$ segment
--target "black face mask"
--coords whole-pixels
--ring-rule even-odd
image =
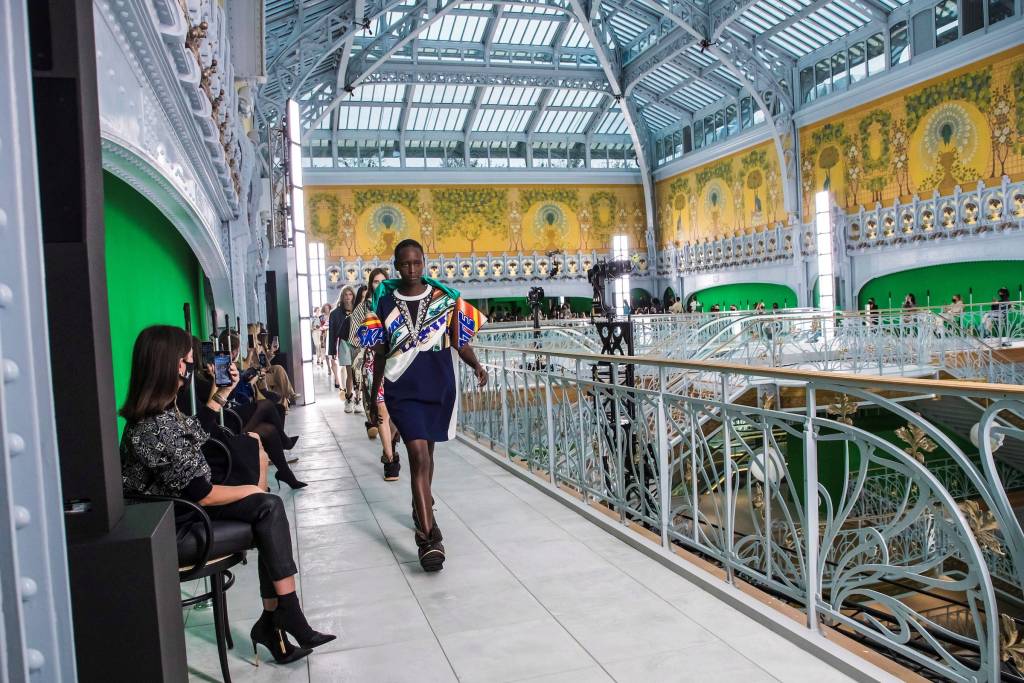
[[[185,361],[185,370],[184,374],[178,376],[183,380],[181,381],[188,383],[191,379],[193,374],[194,368],[194,363]]]

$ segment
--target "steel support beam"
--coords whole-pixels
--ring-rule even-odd
[[[622,87],[622,69],[617,55],[608,46],[613,43],[605,36],[606,27],[596,24],[590,15],[589,7],[584,7],[583,0],[570,0],[573,9],[582,28],[593,46],[614,98],[619,102],[627,128],[633,141],[634,150],[642,181],[645,203],[646,233],[649,263],[656,263],[656,254],[654,247],[655,206],[652,168],[648,158],[649,136],[643,120],[638,114],[630,98],[626,97]]]

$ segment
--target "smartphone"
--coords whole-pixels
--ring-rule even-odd
[[[204,368],[209,365],[214,363],[214,344],[210,341],[201,342],[201,360]]]
[[[254,336],[250,334],[247,339],[248,344],[248,348],[251,349],[255,346],[254,340]]]
[[[214,358],[215,374],[215,385],[219,387],[231,386],[232,382],[230,374],[231,357],[229,352],[225,351],[215,352]]]
[[[266,368],[269,366],[269,362],[266,353],[261,352],[258,357],[261,368]]]

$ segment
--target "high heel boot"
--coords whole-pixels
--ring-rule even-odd
[[[278,596],[278,608],[273,612],[274,626],[292,635],[302,648],[314,648],[334,640],[337,636],[330,634],[326,634],[315,631],[309,624],[301,609],[296,592]]]
[[[274,476],[278,483],[278,490],[280,490],[280,483],[283,481],[290,486],[291,489],[295,490],[307,487],[308,484],[297,479],[293,473],[289,470],[283,473],[280,469],[274,474]]]
[[[270,651],[276,663],[283,664],[295,662],[307,656],[313,651],[309,648],[297,647],[290,641],[284,631],[274,626],[273,612],[264,610],[260,617],[249,632],[254,651],[255,665],[259,666],[260,662],[257,645],[262,645]]]

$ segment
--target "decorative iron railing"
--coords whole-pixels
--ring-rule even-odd
[[[632,364],[641,386],[622,386],[623,365],[601,365],[614,357],[556,351],[492,347],[478,341],[476,350],[490,380],[482,389],[463,365],[459,423],[463,433],[524,466],[558,489],[573,488],[587,504],[608,508],[623,522],[642,525],[660,536],[663,547],[681,546],[720,563],[729,582],[744,580],[800,606],[815,630],[821,619],[851,635],[890,650],[939,676],[962,681],[999,680],[1001,671],[1000,606],[992,575],[1024,581],[1024,534],[1007,497],[1005,475],[993,456],[993,436],[1024,442],[1024,431],[1009,425],[1024,421],[1024,388],[990,386],[979,383],[841,375],[644,357],[614,358]],[[980,455],[969,456],[939,428],[901,403],[936,396],[968,397],[988,406],[980,421]],[[885,413],[906,424],[893,442],[855,425],[862,410]],[[934,609],[937,601],[968,609],[975,619],[947,624]],[[933,459],[960,470],[956,496],[929,467]],[[878,477],[896,487],[883,510],[868,513],[879,494]],[[735,386],[757,387],[757,394],[733,392]]]
[[[990,188],[979,180],[976,188],[963,190],[958,186],[950,195],[940,195],[937,189],[930,198],[913,197],[909,202],[894,201],[889,207],[877,202],[872,208],[861,207],[850,213],[836,212],[837,228],[848,252],[914,243],[945,238],[962,238],[1024,229],[1024,181],[1012,182],[1005,175],[999,185]],[[795,254],[810,255],[816,251],[813,224],[786,226],[779,224],[765,231],[667,247],[659,251],[657,269],[659,275],[667,276],[675,272],[688,273],[724,270],[747,266],[765,265],[790,260]]]
[[[920,376],[944,371],[955,377],[1005,384],[1024,384],[1020,366],[1007,360],[1001,345],[1024,340],[1024,310],[1020,302],[1008,302],[1004,310],[992,311],[990,303],[970,306],[955,314],[940,314],[927,309],[881,311],[876,313],[846,312],[827,313],[810,309],[795,309],[777,313],[756,314],[746,311],[705,314],[631,316],[635,354],[683,360],[714,360],[748,365],[891,375]],[[543,320],[537,335],[528,323],[511,323],[485,328],[481,337],[489,344],[526,348],[542,348],[587,352],[601,348],[592,326],[587,320]]]
[[[609,260],[609,255],[598,251],[569,253],[538,253],[515,255],[503,254],[436,256],[427,256],[426,275],[446,283],[489,283],[567,281],[586,281],[588,270],[600,260]],[[390,257],[382,258],[368,258],[357,257],[342,260],[326,269],[331,284],[357,285],[365,283],[371,270],[380,266],[389,272],[393,270],[393,263]],[[646,251],[631,254],[636,277],[645,277],[651,274]]]
[[[952,195],[940,196],[937,189],[931,197],[922,199],[916,196],[909,202],[902,203],[897,200],[889,207],[878,203],[871,209],[860,208],[857,212],[845,214],[845,237],[847,250],[869,249],[943,238],[960,238],[982,234],[1024,229],[1024,181],[1012,182],[1005,175],[999,185],[990,188],[979,180],[976,188],[963,190],[958,185]]]

